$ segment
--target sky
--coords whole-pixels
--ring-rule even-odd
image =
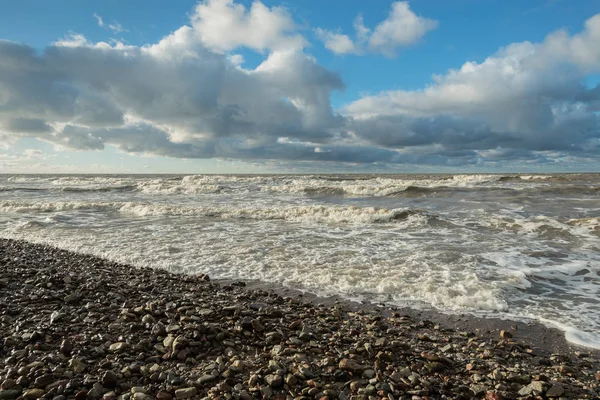
[[[3,1],[0,17],[0,173],[278,173],[395,172],[551,172],[600,171],[600,0],[455,0],[369,1],[353,0],[251,1],[217,0],[164,2],[155,0],[53,1]]]

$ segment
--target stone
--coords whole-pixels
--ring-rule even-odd
[[[243,361],[241,360],[236,360],[231,364],[230,369],[235,372],[244,372],[245,368],[245,365]]]
[[[538,381],[532,381],[529,385],[525,386],[518,391],[519,396],[539,395],[543,393],[545,388],[544,387],[544,382]]]
[[[360,364],[352,359],[344,358],[339,363],[339,367],[340,369],[354,373],[360,373],[366,368]]]
[[[288,386],[293,387],[297,386],[298,380],[294,375],[290,374],[287,374],[285,378],[285,382]]]
[[[370,369],[367,369],[362,372],[362,377],[366,379],[370,379],[374,378],[376,374],[374,370]]]
[[[34,382],[34,386],[37,388],[44,388],[55,380],[55,376],[51,374],[47,374],[37,377]]]
[[[283,380],[281,376],[276,374],[269,374],[264,377],[265,382],[271,387],[274,388],[278,388],[282,386],[283,384]]]
[[[46,392],[42,389],[38,388],[32,388],[34,389],[29,389],[24,392],[23,391],[22,397],[27,400],[34,400],[42,397],[45,393]]]
[[[261,386],[260,389],[260,391],[263,396],[263,398],[270,399],[272,398],[274,393],[272,389],[268,386]]]
[[[117,396],[115,392],[114,391],[110,391],[110,392],[105,393],[102,397],[103,400],[116,400],[117,398]]]
[[[114,353],[118,353],[122,352],[130,346],[127,343],[123,342],[117,342],[112,344],[109,347],[109,351]]]
[[[504,330],[501,330],[500,333],[500,337],[504,339],[509,339],[513,337],[512,333],[508,331]]]
[[[573,374],[576,372],[575,369],[569,366],[564,365],[560,365],[558,369],[559,373],[567,375],[568,374]]]
[[[432,362],[426,364],[426,368],[431,372],[443,372],[446,368],[446,367],[443,363],[439,362]]]
[[[210,374],[206,374],[206,375],[201,376],[197,381],[199,385],[204,385],[208,383],[212,382],[216,380],[216,378],[214,375]]]
[[[161,390],[156,394],[156,399],[159,400],[172,400],[173,396],[172,397],[171,393]]]
[[[117,384],[118,378],[116,374],[113,371],[109,370],[103,374],[101,382],[103,386],[110,388],[114,388]]]
[[[21,391],[19,390],[0,390],[0,400],[13,400],[20,396]]]
[[[88,391],[87,396],[88,399],[98,399],[102,397],[105,391],[104,387],[98,382],[97,382],[93,384],[92,388]]]
[[[175,390],[175,397],[178,399],[187,399],[196,396],[198,390],[194,387],[186,387],[188,388],[183,388]]]
[[[547,391],[545,395],[550,398],[559,397],[563,395],[565,391],[563,387],[559,385],[552,385]]]
[[[59,350],[61,353],[67,356],[69,356],[71,353],[73,349],[73,345],[72,342],[66,339],[61,342]]]
[[[87,366],[80,358],[73,357],[75,358],[70,359],[69,364],[68,364],[70,369],[74,372],[79,374],[84,372]]]

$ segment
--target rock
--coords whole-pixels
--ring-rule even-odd
[[[87,398],[90,399],[98,399],[102,397],[105,391],[104,387],[99,382],[95,382],[92,387],[87,393]]]
[[[547,391],[545,395],[550,398],[557,397],[561,397],[564,393],[565,391],[563,387],[555,384],[550,387]]]
[[[257,319],[253,319],[251,322],[252,328],[254,331],[259,332],[263,332],[265,329],[264,325]]]
[[[74,372],[79,374],[84,372],[87,366],[86,365],[80,358],[73,357],[69,362],[69,368]]]
[[[235,372],[244,372],[245,368],[245,365],[243,361],[241,360],[236,360],[231,364],[230,369]]]
[[[130,346],[127,343],[123,342],[117,342],[112,344],[109,347],[109,351],[114,353],[118,353],[122,352]]]
[[[109,388],[114,388],[117,384],[118,378],[116,374],[113,371],[109,370],[104,373],[104,374],[101,381],[102,385]]]
[[[500,337],[504,339],[508,339],[513,338],[513,334],[510,332],[505,330],[501,330],[500,333]]]
[[[208,383],[212,382],[216,380],[216,378],[215,376],[210,374],[206,374],[206,375],[201,376],[197,381],[199,385],[204,385]]]
[[[21,391],[19,390],[0,390],[0,400],[13,400],[20,396]]]
[[[102,397],[103,400],[116,400],[117,398],[117,396],[115,392],[114,391],[110,391],[110,392],[105,393]],[[55,400],[54,398],[53,400]]]
[[[34,382],[34,386],[37,388],[44,388],[48,385],[55,380],[55,379],[54,375],[50,374],[47,374],[37,377]]]
[[[194,387],[186,387],[188,388],[177,389],[175,392],[175,397],[178,399],[185,399],[190,398],[196,396],[198,390]]]
[[[360,364],[352,359],[344,358],[339,363],[339,367],[340,369],[354,373],[360,373],[366,368]]]
[[[66,339],[61,342],[59,350],[61,353],[67,356],[69,356],[71,353],[73,349],[73,344],[68,340]]]
[[[362,377],[366,379],[371,379],[375,377],[375,371],[371,369],[367,369],[362,372]]]
[[[32,388],[34,389],[29,389],[25,391],[22,395],[23,398],[27,400],[34,400],[42,397],[45,393],[46,392],[42,389],[38,388]]]
[[[64,315],[57,311],[55,311],[51,313],[50,318],[50,324],[53,324],[61,320],[63,316]]]
[[[446,367],[443,363],[439,362],[432,362],[426,364],[426,368],[431,372],[435,372],[433,373],[439,372],[437,373],[442,372],[446,369]]]
[[[539,395],[543,393],[545,388],[544,387],[544,382],[538,381],[532,381],[529,385],[525,386],[518,391],[519,396]]]
[[[285,382],[288,386],[293,387],[297,386],[298,380],[294,375],[290,374],[287,374],[285,378]]]
[[[182,327],[178,324],[171,324],[167,326],[166,327],[166,331],[168,334],[171,333],[179,331],[181,328]]]
[[[263,396],[263,398],[267,399],[271,399],[273,396],[273,390],[268,386],[261,386],[260,389],[260,391]]]
[[[171,393],[161,390],[156,394],[156,399],[159,400],[172,400],[173,396],[172,397]]]
[[[278,388],[282,386],[283,384],[283,380],[281,376],[276,374],[269,374],[264,377],[265,382],[271,387],[274,388]]]
[[[576,373],[575,369],[569,366],[564,365],[560,365],[558,369],[559,373],[566,375],[569,374],[574,374]]]

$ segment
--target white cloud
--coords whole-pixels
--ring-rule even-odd
[[[101,16],[100,16],[96,13],[94,13],[93,16],[97,21],[98,26],[104,28],[105,26],[105,25]]]
[[[337,54],[346,54],[359,53],[360,50],[348,35],[333,32],[317,28],[315,32],[319,38],[323,41],[326,48],[332,51]]]
[[[427,32],[436,28],[439,23],[434,20],[418,16],[410,8],[408,2],[393,2],[391,12],[384,21],[377,25],[369,39],[368,45],[370,50],[374,52],[379,52],[385,55],[390,56],[395,55],[398,47],[403,47],[411,45],[420,40]]]
[[[94,13],[93,16],[96,20],[99,27],[109,30],[113,33],[115,34],[123,32],[127,32],[120,23],[116,22],[111,24],[112,23],[105,23],[102,17],[96,13]]]
[[[564,31],[553,32],[541,43],[522,42],[509,45],[480,63],[467,62],[461,68],[440,76],[434,76],[433,84],[419,91],[386,91],[373,96],[367,96],[348,105],[343,112],[355,119],[363,130],[374,124],[379,128],[371,130],[372,139],[392,145],[401,145],[413,142],[427,143],[442,142],[457,147],[461,141],[463,147],[497,146],[526,148],[532,150],[560,149],[573,151],[598,150],[595,139],[600,135],[599,117],[594,113],[594,106],[600,99],[598,89],[588,90],[580,84],[585,75],[600,72],[600,14],[586,21],[584,32],[570,36]],[[395,129],[402,133],[390,137],[383,132]]]
[[[307,45],[306,40],[296,32],[296,25],[293,19],[283,7],[275,7],[269,8],[259,1],[254,1],[248,11],[243,4],[237,4],[232,0],[207,0],[201,2],[196,6],[191,19],[192,26],[206,46],[216,51],[225,52],[244,46],[262,52],[268,50],[301,49]]]
[[[358,15],[354,22],[356,40],[352,40],[348,35],[318,28],[314,31],[328,49],[337,54],[363,54],[367,52],[382,54],[389,57],[395,56],[399,47],[406,47],[417,43],[425,34],[438,27],[438,21],[419,16],[412,11],[407,1],[393,2],[388,17],[376,26],[373,31],[365,26],[362,15]]]
[[[91,42],[75,33],[39,52],[30,46],[0,40],[0,142],[14,144],[19,138],[30,137],[72,150],[97,150],[111,145],[129,153],[185,158],[212,158],[324,162],[436,164],[458,166],[514,159],[544,162],[561,159],[600,159],[600,122],[596,113],[600,106],[600,89],[581,86],[582,77],[600,72],[600,14],[587,20],[584,31],[574,35],[561,31],[550,34],[542,43],[512,43],[480,63],[467,62],[460,68],[433,78],[432,84],[418,91],[387,91],[352,102],[339,113],[331,108],[331,92],[345,88],[339,75],[325,68],[303,50],[306,44],[285,9],[267,7],[257,1],[248,9],[227,0],[201,2],[192,15],[191,26],[183,26],[155,43],[140,47],[118,43]],[[268,52],[255,69],[242,68],[243,56],[232,52],[239,47]],[[380,25],[371,32],[358,17],[354,24],[364,46],[368,46]]]

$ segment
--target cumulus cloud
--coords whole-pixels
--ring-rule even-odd
[[[232,0],[208,0],[199,3],[195,8],[191,20],[192,26],[195,32],[206,46],[214,50],[224,52],[243,46],[262,52],[268,50],[301,49],[308,43],[297,31],[297,27],[291,15],[282,7],[275,7],[269,8],[259,1],[254,1],[248,11],[243,4],[237,4]]]
[[[247,8],[227,0],[206,0],[194,9],[190,22],[153,44],[134,46],[118,43],[91,43],[83,35],[72,34],[40,51],[26,45],[0,40],[0,142],[12,143],[23,137],[35,138],[65,148],[86,151],[113,146],[129,153],[185,158],[221,158],[225,159],[394,164],[465,165],[497,165],[502,159],[549,163],[558,160],[598,160],[600,147],[600,122],[597,113],[600,101],[600,89],[584,87],[581,82],[587,75],[600,72],[600,14],[589,19],[581,33],[553,32],[542,43],[517,43],[506,46],[480,63],[471,62],[434,78],[431,84],[419,91],[388,91],[361,98],[337,111],[331,107],[330,95],[346,86],[338,74],[323,67],[306,51],[306,41],[285,9],[267,6],[257,1]],[[374,37],[392,37],[387,28],[369,30],[359,18],[355,24],[360,40],[369,44]],[[262,62],[254,69],[242,68],[244,59],[236,50],[241,47],[264,53]]]
[[[387,146],[401,146],[442,144],[445,148],[460,148],[473,150],[512,149],[531,151],[563,151],[574,152],[599,151],[598,138],[600,134],[600,120],[595,111],[598,104],[598,88],[588,89],[580,83],[588,74],[600,71],[600,14],[587,20],[584,31],[575,35],[562,31],[552,33],[541,43],[522,42],[509,45],[480,63],[467,62],[459,69],[434,77],[433,84],[419,91],[388,91],[362,98],[348,105],[343,112],[352,117],[352,124],[358,135]],[[492,153],[481,152],[484,157]]]
[[[356,39],[352,39],[346,34],[317,28],[315,32],[327,48],[337,54],[363,54],[367,52],[382,54],[389,57],[395,56],[399,48],[415,44],[428,32],[438,27],[438,22],[434,20],[417,15],[411,10],[408,1],[399,1],[392,4],[389,15],[372,30],[365,26],[362,15],[358,15],[354,22],[354,27]]]

